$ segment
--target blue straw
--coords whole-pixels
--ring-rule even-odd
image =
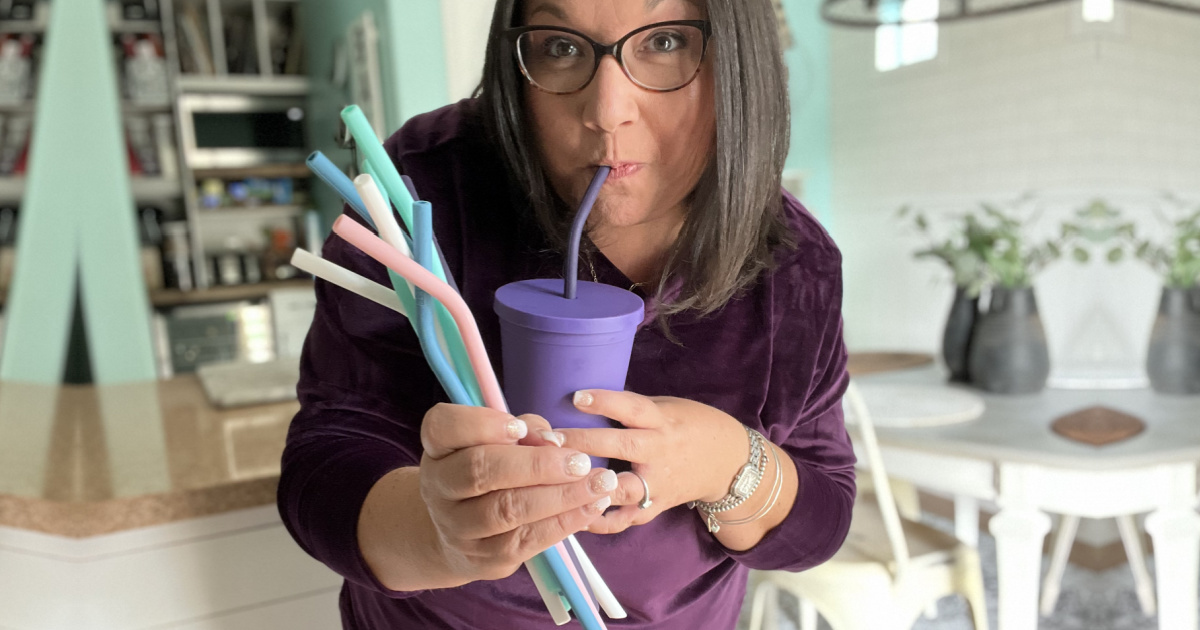
[[[323,181],[337,192],[367,223],[373,229],[377,229],[360,196],[349,177],[336,166],[321,151],[314,151],[306,160],[306,165]]]
[[[434,238],[434,246],[443,270],[445,274],[445,280],[455,292],[461,294],[461,292],[451,272],[435,235]],[[421,200],[419,195],[411,178],[407,175],[402,175],[401,178],[405,186],[415,201]]]
[[[601,625],[595,616],[583,594],[576,585],[572,576],[565,564],[565,559],[561,557],[556,548],[552,547],[541,554],[546,560],[553,575],[557,578],[560,587],[570,603],[575,614],[586,630],[601,630]]]
[[[472,405],[471,398],[443,353],[437,339],[434,315],[435,299],[416,286],[417,324],[416,330],[425,354],[429,360],[430,365],[442,386],[456,404]],[[413,250],[417,262],[426,269],[430,269],[432,262],[432,206],[427,202],[415,202],[413,206],[414,227]]]

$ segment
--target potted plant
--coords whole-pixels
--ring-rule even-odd
[[[914,253],[918,259],[936,259],[946,264],[951,270],[955,287],[955,293],[943,333],[942,355],[950,374],[950,381],[970,382],[967,363],[970,342],[978,311],[979,296],[988,279],[985,266],[985,254],[993,247],[994,237],[972,212],[963,215],[955,222],[956,228],[941,236],[934,235],[926,214],[917,212],[913,219],[914,227],[928,240],[928,246]],[[909,205],[899,209],[898,216],[905,219],[913,210]]]
[[[1125,235],[1126,244],[1136,258],[1147,264],[1159,274],[1164,284],[1157,317],[1153,326],[1147,355],[1146,368],[1152,387],[1158,392],[1172,394],[1200,394],[1200,208],[1188,211],[1178,199],[1168,196],[1167,200],[1177,207],[1171,217],[1159,212],[1160,217],[1169,228],[1164,242],[1136,235],[1131,228]]]

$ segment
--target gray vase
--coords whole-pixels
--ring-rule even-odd
[[[968,363],[970,343],[978,312],[978,298],[969,296],[967,287],[957,287],[943,334],[942,352],[943,358],[950,373],[950,381],[965,383],[970,381],[968,367]]]
[[[1152,329],[1146,364],[1148,375],[1153,389],[1161,393],[1186,395],[1191,394],[1200,394],[1200,289],[1184,289],[1164,288],[1160,303],[1159,313]]]
[[[971,342],[968,365],[971,381],[977,386],[987,391],[1005,394],[1027,394],[1039,392],[1044,388],[1050,369],[1048,350],[1043,326],[1039,316],[1033,288],[1011,289],[993,288],[988,310],[979,317]]]

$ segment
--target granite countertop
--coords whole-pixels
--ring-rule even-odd
[[[287,429],[300,404],[289,402],[218,410],[209,403],[196,376],[186,375],[164,381],[121,385],[55,386],[0,382],[0,525],[71,537],[85,537],[216,514],[274,503]],[[863,353],[852,356],[852,371],[858,374],[903,369],[931,361],[927,356],[890,353]]]
[[[197,379],[190,375],[159,382],[95,386],[51,386],[0,382],[0,525],[72,537],[85,537],[274,503],[279,476],[279,465],[288,425],[300,406],[296,401],[221,410],[210,406]]]

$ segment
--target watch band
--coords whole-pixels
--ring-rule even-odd
[[[716,533],[720,528],[720,522],[717,518],[716,514],[736,508],[746,501],[756,490],[761,482],[767,466],[767,457],[766,440],[760,433],[749,427],[745,427],[750,443],[750,455],[748,461],[737,473],[726,496],[715,502],[693,501],[688,503],[689,508],[695,508],[703,514],[710,533]]]

